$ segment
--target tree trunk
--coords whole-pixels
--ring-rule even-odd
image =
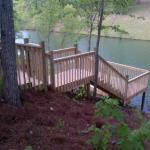
[[[98,56],[99,58],[98,50],[99,52],[100,39],[101,35],[102,23],[103,19],[104,7],[104,0],[101,0],[100,5],[99,3],[99,8],[98,23],[98,33],[96,47],[95,63],[95,68],[94,83],[94,89],[93,96],[94,100],[96,97],[97,87],[98,77],[98,73],[99,69],[98,71],[99,65],[99,60]]]
[[[93,16],[91,16],[91,20],[90,29],[88,43],[88,51],[92,50],[91,49],[91,42],[93,29],[95,18],[96,20],[96,14]]]
[[[0,25],[1,25],[2,19],[2,0],[0,0]],[[0,42],[1,40],[1,35],[0,37]],[[1,30],[1,26],[0,27],[0,32]]]
[[[1,20],[1,40],[2,44],[1,57],[1,62],[3,73],[3,84],[2,95],[6,103],[7,101],[8,103],[19,107],[20,105],[21,107],[21,102],[20,98],[18,85],[17,80],[17,76],[16,59],[15,40],[14,24],[13,17],[13,4],[12,0],[0,0],[2,2],[1,15],[2,19]]]
[[[93,28],[93,23],[91,23],[90,28],[89,36],[88,43],[88,51],[92,50],[91,49],[91,41]]]

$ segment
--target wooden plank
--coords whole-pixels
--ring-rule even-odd
[[[54,59],[54,62],[57,62],[62,61],[67,59],[71,59],[77,57],[89,55],[95,53],[94,51],[92,52],[85,52],[87,53],[78,54],[70,56],[59,58]]]
[[[142,71],[143,72],[147,71],[147,70],[140,68],[135,67],[126,65],[113,62],[109,61],[107,61],[107,62],[116,66],[122,67],[123,68],[127,68],[131,70],[138,71]]]
[[[107,64],[108,67],[115,71],[118,75],[126,80],[125,76],[124,76],[119,72],[117,71],[119,70],[117,70],[111,65],[103,58],[100,56],[99,57],[100,61],[101,60],[106,64]]]
[[[42,59],[43,73],[43,86],[45,93],[48,89],[47,88],[48,82],[47,84],[47,79],[46,66],[45,52],[45,43],[43,41],[39,44],[41,45],[42,55]]]
[[[51,68],[50,66],[51,70],[51,76],[50,74],[51,78],[51,85],[54,90],[55,88],[55,72],[54,67],[55,63],[54,65],[53,52],[52,55],[50,57],[50,62],[51,60],[50,64]]]
[[[147,70],[146,72],[134,78],[129,80],[128,82],[130,83],[135,81],[136,80],[137,80],[142,77],[150,74],[149,70],[148,72]]]

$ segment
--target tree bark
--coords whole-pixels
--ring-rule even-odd
[[[0,0],[0,25],[2,21],[2,0]],[[0,27],[0,32],[1,30],[1,25]],[[1,36],[0,38],[1,40]]]
[[[93,28],[93,23],[91,23],[90,28],[89,36],[88,43],[88,51],[92,50],[91,49],[91,41]]]
[[[92,50],[91,49],[91,43],[92,35],[94,24],[94,22],[96,18],[96,13],[95,15],[90,17],[91,19],[90,29],[88,43],[88,51]]]
[[[1,62],[3,73],[3,84],[2,95],[4,99],[4,101],[16,106],[21,106],[21,103],[19,91],[17,80],[17,76],[16,59],[15,40],[14,24],[13,17],[13,4],[12,0],[0,0],[2,4],[0,10],[1,8],[1,23],[0,21],[1,29],[1,40],[2,44],[1,57]]]
[[[93,98],[95,99],[96,98],[97,88],[98,77],[98,73],[99,69],[98,71],[99,65],[99,57],[98,59],[99,55],[98,53],[99,51],[100,40],[101,34],[102,24],[103,20],[104,6],[104,0],[101,0],[100,5],[99,3],[99,8],[98,23],[98,33],[96,45],[96,49],[95,60],[95,68],[94,83],[94,87]]]

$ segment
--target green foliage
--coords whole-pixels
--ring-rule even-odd
[[[133,116],[133,117],[137,119],[137,121],[141,122],[145,122],[145,117],[144,119],[143,114],[138,110],[140,109],[135,108],[132,110]]]
[[[47,0],[38,8],[39,10],[41,12],[35,15],[34,16],[34,20],[35,28],[43,34],[43,32],[48,39],[49,35],[50,32],[58,22],[60,20],[61,16],[60,17],[61,13],[61,8],[59,4],[59,1],[57,0]]]
[[[102,100],[96,103],[96,110],[95,114],[98,118],[99,116],[103,117],[107,117],[111,116],[115,118],[116,120],[121,121],[123,120],[123,115],[120,110],[120,108],[118,104],[119,104],[117,99],[106,98],[105,100]]]
[[[51,31],[54,29],[61,31],[65,33],[61,42],[58,43],[61,45],[56,47],[64,47],[64,42],[69,41],[73,43],[81,38],[80,32],[85,31],[86,31],[91,35],[94,28],[97,28],[97,17],[98,12],[99,0],[39,0],[14,0],[14,5],[15,27],[17,31],[18,31],[22,29],[36,29],[41,32],[39,32],[39,36],[43,37],[44,36],[50,46],[51,41],[50,36]],[[131,0],[114,0],[110,1],[105,1],[106,5],[104,16],[106,16],[112,13],[112,9],[110,11],[107,7],[111,5],[111,9],[112,8],[114,8],[115,12],[116,12],[121,9],[122,9],[126,10],[131,4]],[[123,34],[127,34],[127,32],[122,29],[118,26],[106,26],[108,27],[103,27],[105,33],[107,34],[108,29],[114,30],[116,32],[120,33],[120,37]],[[89,41],[89,45],[91,44]],[[88,37],[91,38],[91,36]]]
[[[83,87],[78,87],[80,88],[76,91],[75,96],[76,99],[80,99],[87,96],[87,93],[85,88]]]
[[[119,150],[144,150],[144,143],[146,140],[150,140],[150,121],[148,122],[143,122],[142,126],[139,129],[131,130],[128,126],[124,121],[123,119],[123,115],[121,111],[121,109],[117,100],[116,99],[112,99],[108,97],[103,97],[102,100],[97,103],[96,104],[96,117],[105,117],[105,119],[111,117],[112,117],[117,120],[117,124],[116,122],[115,126],[107,122],[100,129],[95,127],[93,127],[93,135],[89,141],[87,142],[94,146],[95,150],[104,150],[108,149],[108,144],[114,136],[115,138],[116,139],[115,143],[116,143]],[[137,115],[139,113],[138,111]]]
[[[113,4],[114,12],[117,13],[126,13],[128,10],[130,5],[131,6],[133,4],[134,0],[113,0]]]
[[[64,41],[69,39],[69,41],[72,41],[70,42],[75,43],[77,41],[81,38],[80,32],[83,30],[84,26],[84,22],[82,21],[80,16],[79,16],[77,11],[75,7],[72,5],[66,4],[68,5],[64,6],[63,11],[62,23],[63,25],[61,29],[61,31],[65,33],[64,36],[65,34],[63,41],[64,39]],[[63,47],[63,42],[62,45]]]
[[[103,127],[102,129],[96,128],[92,129],[94,130],[94,134],[90,140],[87,142],[93,145],[95,150],[106,150],[107,148],[108,143],[112,133],[111,134],[111,130],[109,126],[103,126]]]
[[[25,150],[33,150],[32,146],[26,146]]]
[[[120,134],[118,131],[118,134],[120,138],[120,140],[118,144],[119,144],[120,150],[129,150],[133,149],[138,150],[144,150],[144,142],[145,140],[149,140],[150,138],[150,122],[146,122],[148,123],[145,123],[138,129],[132,131],[128,129],[127,125],[126,124],[123,128],[125,129],[119,129],[121,128],[117,129],[121,131]]]

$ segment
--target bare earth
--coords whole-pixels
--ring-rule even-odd
[[[121,28],[129,33],[128,35],[120,35],[119,33],[115,33],[115,32],[109,30],[107,33],[107,31],[103,31],[102,35],[104,36],[121,37],[129,38],[133,39],[150,40],[150,2],[148,3],[146,3],[135,6],[129,11],[128,15],[112,15],[108,16],[104,22],[105,25],[120,25]],[[96,31],[92,32],[95,34],[96,34]]]

